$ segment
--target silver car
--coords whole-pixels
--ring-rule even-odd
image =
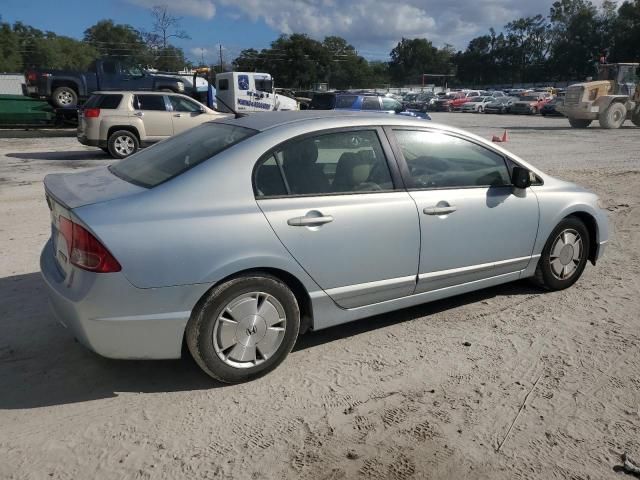
[[[552,177],[496,145],[464,131],[409,118],[371,114],[308,111],[264,113],[206,123],[142,151],[111,166],[78,173],[48,175],[44,181],[52,222],[52,235],[41,254],[41,268],[55,315],[85,346],[108,358],[164,359],[181,357],[183,339],[198,364],[211,376],[225,382],[245,381],[270,371],[285,359],[299,334],[527,277],[548,290],[566,289],[579,279],[588,260],[595,264],[608,240],[608,223],[595,195],[576,185]]]

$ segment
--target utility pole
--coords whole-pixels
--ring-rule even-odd
[[[221,42],[219,45],[220,69],[221,74],[224,70],[223,69],[223,55],[222,50],[223,48]]]
[[[201,66],[204,66],[204,49],[205,48],[201,47]]]

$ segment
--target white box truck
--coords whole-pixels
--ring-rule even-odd
[[[299,103],[294,99],[274,92],[273,80],[270,74],[266,73],[242,72],[224,72],[216,75],[216,92],[219,99],[218,107],[219,111],[228,111],[225,105],[233,108],[237,112],[287,110],[299,110]]]

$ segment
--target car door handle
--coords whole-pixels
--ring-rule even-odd
[[[439,206],[430,207],[426,207],[423,209],[423,213],[429,215],[444,215],[452,213],[456,211],[457,209],[455,205],[450,205],[446,206],[437,207]]]
[[[174,114],[174,117],[182,117],[182,114],[180,113],[176,113],[178,114]]]
[[[315,216],[317,217],[310,216],[296,217],[292,218],[287,221],[288,225],[293,226],[317,226],[332,222],[334,220],[333,216],[327,215],[329,216]]]
[[[133,115],[138,117],[142,117],[144,116],[144,112],[134,112],[134,114]]]

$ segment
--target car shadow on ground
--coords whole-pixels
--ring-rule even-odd
[[[2,390],[0,397],[0,409],[25,409],[68,404],[118,396],[118,392],[152,393],[200,390],[218,388],[224,385],[214,381],[203,373],[187,353],[181,360],[152,361],[131,361],[106,359],[91,352],[78,343],[67,330],[57,323],[50,313],[45,293],[45,286],[39,272],[0,278],[0,383]],[[497,296],[527,294],[538,291],[523,283],[515,283],[418,306],[316,332],[310,332],[300,338],[294,349],[298,351],[319,346],[337,339],[346,338]]]
[[[581,129],[572,127],[568,125],[566,126],[515,126],[503,127],[510,132],[512,130],[517,131],[574,131],[578,132],[580,131],[591,130],[610,131],[609,129],[605,129],[597,125],[590,126],[586,129]],[[621,130],[628,130],[637,129],[638,127],[628,125],[624,125],[619,128]]]
[[[0,129],[0,138],[45,138],[68,137],[75,137],[77,134],[77,128],[61,129],[35,129]]]
[[[109,155],[101,150],[98,149],[94,150],[66,151],[31,152],[7,153],[6,156],[12,158],[16,158],[26,160],[66,161],[75,160],[103,160],[112,159]]]

